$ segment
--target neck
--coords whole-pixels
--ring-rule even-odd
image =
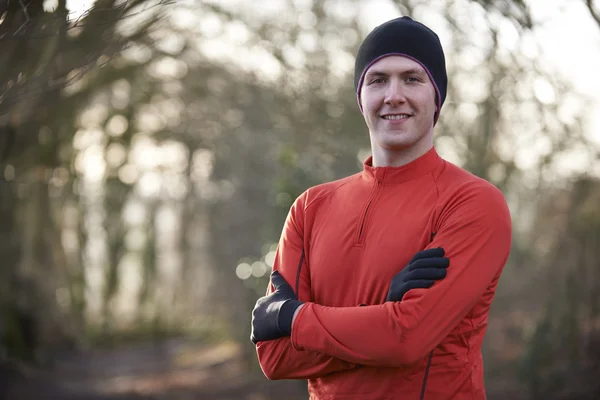
[[[371,144],[372,152],[372,167],[399,167],[407,164],[417,159],[427,153],[433,146],[433,142],[432,137],[429,137],[409,147],[401,149],[392,149],[379,147],[373,143]]]

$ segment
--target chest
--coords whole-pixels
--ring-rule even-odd
[[[314,300],[319,304],[334,306],[355,306],[361,304],[379,304],[384,302],[391,278],[405,266],[415,253],[423,249],[431,241],[432,231],[435,221],[437,193],[429,187],[406,184],[374,187],[363,191],[350,200],[341,196],[335,198],[315,216],[312,226],[308,249],[308,259]]]

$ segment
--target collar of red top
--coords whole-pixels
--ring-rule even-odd
[[[363,163],[363,176],[370,181],[375,179],[382,183],[399,183],[406,182],[424,175],[432,171],[442,163],[442,159],[433,147],[428,152],[415,160],[405,165],[398,167],[372,167],[372,155]]]

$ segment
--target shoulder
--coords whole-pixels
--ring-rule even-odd
[[[291,207],[288,216],[288,222],[294,225],[299,232],[303,231],[304,227],[308,220],[313,220],[315,215],[322,209],[322,205],[330,199],[334,194],[338,192],[340,188],[348,185],[360,178],[360,173],[358,173],[347,177],[313,186],[304,191],[301,195],[296,198]]]
[[[462,168],[448,161],[444,160],[441,168],[438,169],[434,175],[434,181],[441,197],[450,198],[459,197],[468,197],[475,196],[485,198],[495,199],[505,203],[505,199],[503,193],[495,186],[490,182],[469,172]]]
[[[498,188],[488,181],[477,176],[449,162],[444,160],[443,167],[436,173],[434,177],[439,196],[442,214],[456,214],[463,215],[468,218],[473,218],[480,217],[489,220],[501,221],[510,224],[510,212],[504,194]]]
[[[360,172],[347,177],[313,186],[306,190],[297,198],[296,202],[301,204],[304,210],[310,208],[317,207],[337,192],[341,188],[353,183],[355,181],[360,178]]]

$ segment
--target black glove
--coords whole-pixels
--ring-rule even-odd
[[[252,324],[251,341],[255,344],[260,341],[265,341],[291,335],[292,319],[297,308],[304,303],[298,301],[297,297],[292,288],[277,271],[273,271],[271,275],[271,282],[276,290],[272,293],[258,299],[252,314]]]
[[[420,288],[428,288],[432,286],[435,280],[443,279],[447,273],[446,269],[449,265],[449,259],[444,257],[445,251],[441,248],[434,248],[418,252],[404,268],[393,277],[387,296],[386,301],[401,301],[404,294],[411,289]]]

